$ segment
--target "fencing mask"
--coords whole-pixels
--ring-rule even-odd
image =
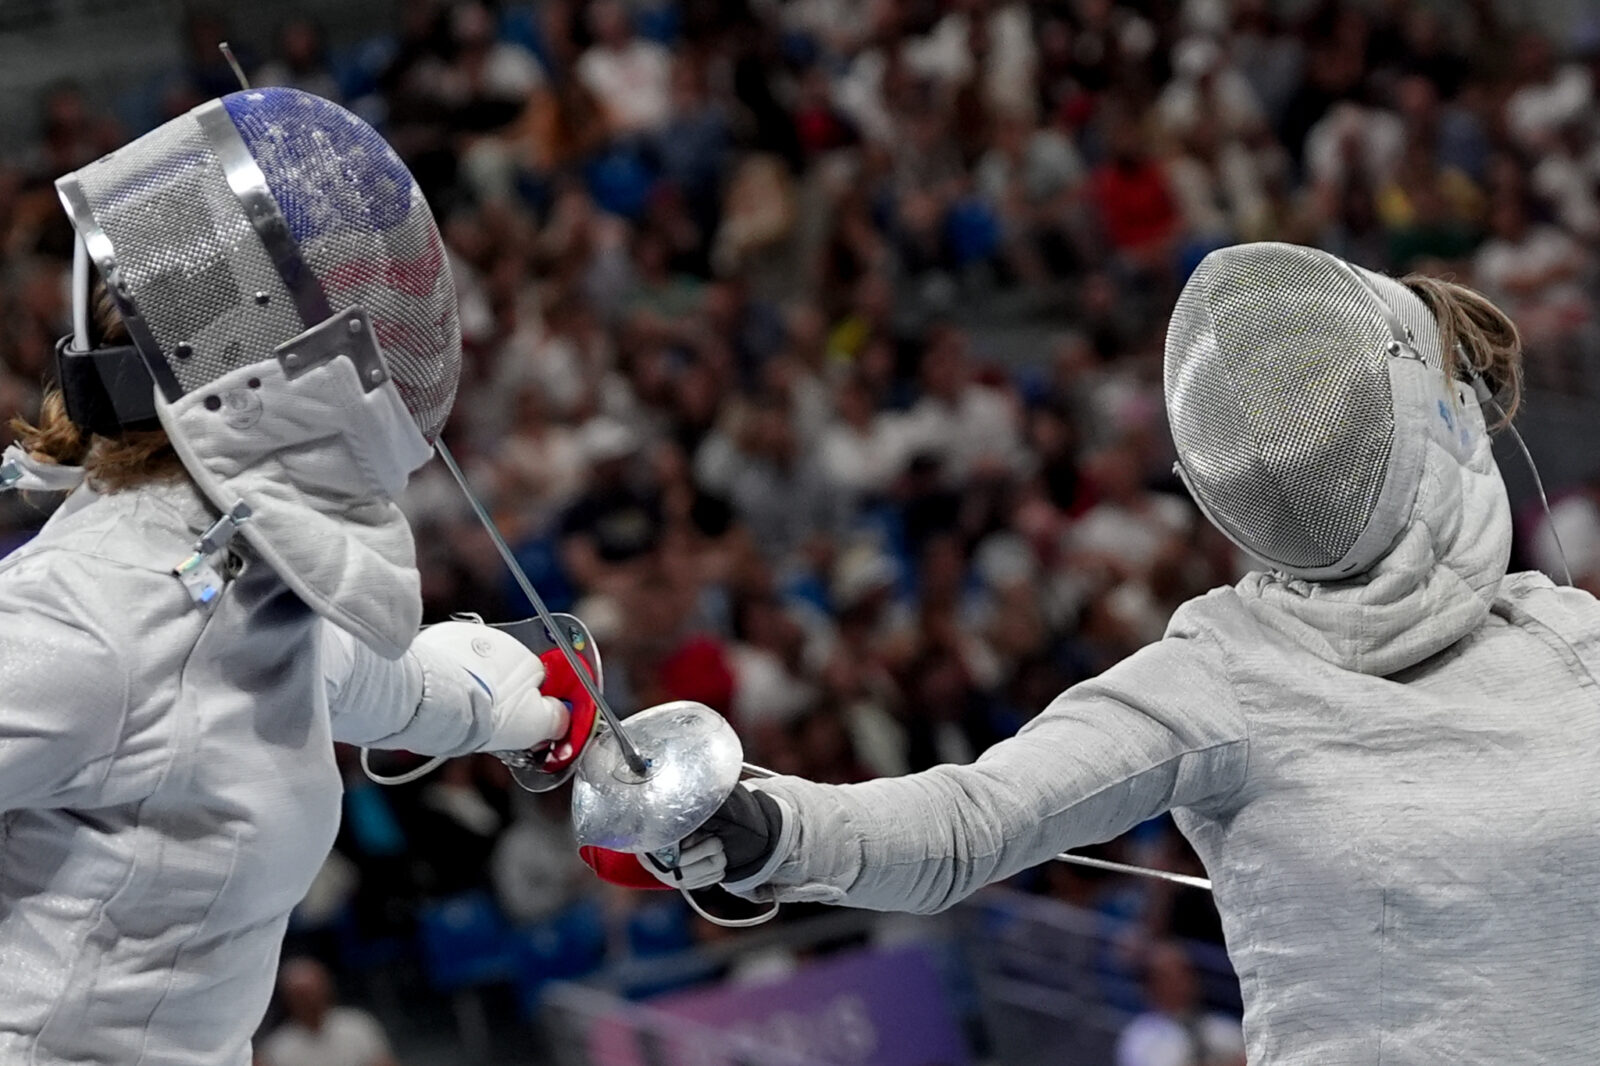
[[[1336,580],[1361,574],[1386,553],[1410,521],[1429,437],[1464,462],[1485,428],[1470,387],[1445,379],[1437,325],[1424,303],[1404,285],[1317,250],[1278,243],[1255,243],[1222,249],[1207,256],[1184,287],[1169,324],[1164,369],[1166,404],[1182,476],[1200,508],[1233,542],[1279,571],[1311,580]]]
[[[294,89],[241,91],[201,106],[57,182],[58,192],[88,256],[101,275],[154,388],[155,412],[189,472],[216,508],[243,517],[242,535],[308,605],[387,655],[401,655],[420,624],[421,601],[410,530],[392,498],[429,456],[456,394],[461,354],[455,294],[443,246],[427,205],[403,163],[370,125],[332,103]],[[75,288],[77,335],[64,356],[83,353],[88,286]]]

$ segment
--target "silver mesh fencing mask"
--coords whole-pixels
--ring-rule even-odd
[[[271,88],[235,93],[201,106],[57,182],[61,198],[156,382],[169,403],[235,369],[273,356],[280,345],[353,305],[365,309],[388,373],[424,436],[435,440],[453,403],[462,359],[455,293],[437,227],[408,170],[379,134],[359,117],[325,100],[296,90]]]
[[[1437,326],[1422,300],[1399,283],[1314,249],[1278,243],[1256,243],[1222,249],[1205,257],[1179,296],[1167,334],[1164,377],[1166,404],[1182,476],[1200,508],[1231,540],[1275,569],[1314,581],[1360,575],[1386,552],[1410,520],[1429,434],[1464,460],[1472,432],[1481,432],[1481,413],[1463,411],[1458,390],[1446,385]]]
[[[188,471],[219,510],[249,514],[240,531],[306,602],[380,650],[398,656],[414,635],[422,610],[410,531],[392,499],[429,456],[454,400],[462,360],[456,298],[442,242],[427,205],[407,169],[379,134],[358,117],[321,98],[292,89],[242,91],[207,103],[57,182],[58,194],[156,386],[156,413]]]

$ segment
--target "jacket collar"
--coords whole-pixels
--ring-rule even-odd
[[[1512,525],[1507,495],[1476,408],[1466,418],[1477,434],[1471,453],[1463,462],[1437,440],[1429,438],[1422,476],[1410,520],[1390,550],[1362,575],[1339,582],[1312,582],[1277,573],[1253,572],[1240,581],[1237,591],[1263,621],[1321,659],[1358,672],[1384,677],[1413,665],[1450,646],[1483,623],[1497,595],[1509,562]]]

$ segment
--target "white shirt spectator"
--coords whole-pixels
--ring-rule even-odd
[[[1095,506],[1073,525],[1067,534],[1069,547],[1076,552],[1115,559],[1131,572],[1146,573],[1157,559],[1162,548],[1171,538],[1186,535],[1191,519],[1189,508],[1175,496],[1147,492],[1141,509],[1133,510],[1111,503],[1102,503]]]
[[[1185,231],[1191,238],[1250,238],[1262,225],[1271,208],[1254,156],[1236,141],[1231,141],[1219,147],[1213,160],[1208,162],[1190,154],[1181,155],[1168,162],[1169,185],[1183,217]]]
[[[1193,128],[1204,117],[1215,121],[1223,131],[1230,135],[1240,135],[1259,125],[1265,118],[1254,90],[1242,74],[1231,68],[1224,68],[1215,73],[1215,81],[1209,86],[1194,78],[1171,81],[1157,102],[1157,112],[1164,128],[1173,133],[1182,134]]]
[[[672,117],[669,97],[671,56],[660,44],[635,37],[622,46],[614,48],[596,45],[585,52],[575,68],[578,78],[598,99],[616,133],[644,133],[660,128]]]
[[[1581,585],[1589,584],[1589,579],[1600,576],[1600,504],[1592,492],[1581,492],[1553,502],[1548,517],[1540,515],[1530,543],[1530,553],[1535,566],[1558,582],[1564,579],[1563,558],[1574,580]]]
[[[1492,297],[1515,306],[1535,303],[1548,306],[1555,303],[1583,306],[1587,301],[1580,285],[1570,278],[1546,285],[1535,297],[1518,291],[1533,279],[1565,274],[1570,265],[1582,262],[1583,250],[1571,237],[1554,226],[1536,223],[1526,227],[1519,238],[1494,237],[1481,246],[1474,259],[1474,275],[1479,285]]]
[[[553,916],[589,889],[589,871],[579,858],[569,819],[551,817],[538,796],[520,795],[514,799],[517,809],[513,824],[497,839],[490,861],[490,871],[496,897],[509,918],[516,923],[536,922]]]
[[[882,49],[873,48],[860,51],[852,58],[843,74],[834,79],[833,98],[835,106],[858,128],[864,140],[877,145],[890,146],[897,141],[899,134],[897,125],[890,113],[881,91],[888,63]]]
[[[977,72],[971,48],[971,25],[965,12],[947,13],[927,36],[905,42],[903,56],[912,71],[954,89],[978,76],[985,102],[995,111],[1032,114],[1035,109],[1037,54],[1030,16],[1025,5],[1012,2],[989,13],[986,27],[989,45],[982,70]]]
[[[833,422],[823,432],[820,442],[820,457],[825,478],[836,488],[858,495],[870,495],[884,493],[904,469],[907,459],[907,435],[899,417],[889,413],[876,415],[866,431],[841,420]]]
[[[849,52],[856,44],[869,37],[885,5],[881,0],[760,0],[754,7],[765,8],[790,31],[817,38],[831,49]]]
[[[264,1066],[370,1066],[391,1062],[393,1057],[386,1036],[376,1020],[363,1010],[341,1006],[328,1009],[319,1029],[313,1031],[294,1021],[284,1022],[262,1043],[259,1054]]]
[[[499,491],[506,493],[501,502],[513,505],[530,515],[536,528],[553,519],[578,496],[583,487],[588,464],[575,433],[565,426],[551,425],[536,433],[516,430],[503,438],[498,456]]]
[[[1216,1066],[1244,1062],[1245,1050],[1242,1031],[1237,1021],[1221,1014],[1209,1014],[1199,1017],[1192,1027],[1186,1027],[1167,1015],[1153,1012],[1137,1016],[1121,1034],[1117,1042],[1116,1066]]]
[[[1013,183],[1018,183],[1022,193],[1031,204],[1040,204],[1081,183],[1087,175],[1087,168],[1072,141],[1055,129],[1041,128],[1029,134],[1019,160],[997,147],[990,148],[980,159],[975,170],[975,179],[979,191],[993,203],[1002,204]]]
[[[730,664],[736,681],[733,708],[736,719],[747,729],[764,723],[787,724],[809,709],[818,696],[816,687],[791,673],[777,654],[768,650],[745,644],[735,644],[730,651]]]
[[[536,57],[524,47],[510,42],[500,41],[492,45],[484,61],[480,79],[480,93],[496,99],[513,99],[525,97],[546,83],[545,74]]]
[[[1591,106],[1593,99],[1593,87],[1589,71],[1579,64],[1569,64],[1559,69],[1549,81],[1526,85],[1514,92],[1507,101],[1505,109],[1506,125],[1513,136],[1524,148],[1543,149],[1548,138],[1560,126],[1573,119],[1582,117]]]
[[[1576,235],[1591,239],[1600,236],[1600,175],[1594,170],[1593,159],[1576,158],[1566,151],[1552,150],[1543,156],[1535,166],[1531,178],[1532,188],[1554,208],[1556,218],[1564,228]]]
[[[1308,175],[1319,184],[1340,186],[1351,177],[1347,170],[1352,162],[1361,167],[1372,187],[1381,187],[1391,181],[1403,153],[1406,135],[1403,122],[1399,116],[1389,111],[1369,108],[1350,102],[1344,102],[1336,105],[1310,129],[1305,142],[1305,161]]]
[[[1174,50],[1174,65],[1177,75],[1163,90],[1156,103],[1156,112],[1163,127],[1170,133],[1181,135],[1193,129],[1203,118],[1212,121],[1225,136],[1238,136],[1262,124],[1265,116],[1253,86],[1237,68],[1226,64],[1220,46],[1206,38],[1191,38],[1181,42]]]
[[[906,417],[906,435],[909,455],[934,454],[944,462],[946,477],[962,482],[982,462],[994,462],[1014,472],[1023,472],[1029,463],[1029,456],[1023,444],[1014,408],[1001,392],[979,385],[967,385],[954,405],[934,397],[923,397]]]

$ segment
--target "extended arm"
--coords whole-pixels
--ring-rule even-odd
[[[819,900],[869,908],[932,912],[949,906],[978,889],[1076,846],[1106,840],[1172,807],[1220,804],[1244,782],[1247,747],[1245,728],[1217,648],[1202,641],[1170,637],[1060,696],[1016,737],[997,745],[971,766],[942,766],[913,776],[831,787],[786,777],[762,781],[755,786],[780,802],[784,838],[760,875],[727,887],[756,899]]]

